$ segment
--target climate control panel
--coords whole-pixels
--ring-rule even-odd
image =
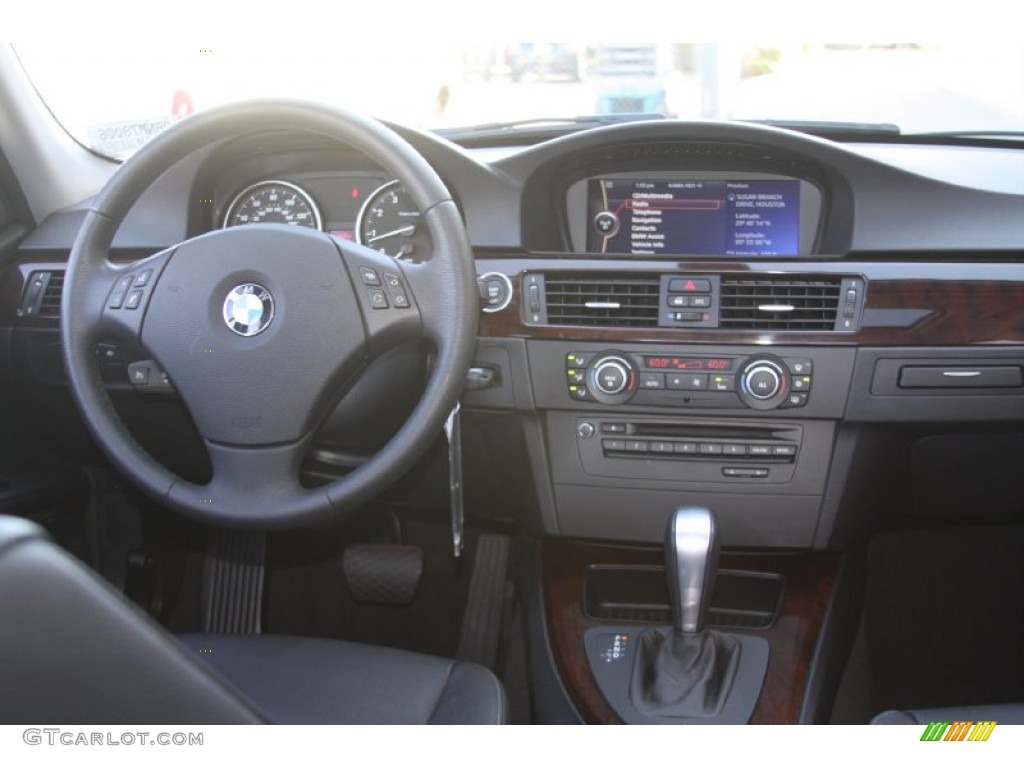
[[[565,375],[568,394],[575,400],[609,405],[676,406],[719,408],[744,407],[757,410],[804,407],[811,396],[814,373],[813,360],[801,357],[780,357],[769,354],[737,355],[683,355],[659,351],[625,352],[618,350],[568,352],[565,356]]]

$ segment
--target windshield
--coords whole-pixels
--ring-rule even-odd
[[[110,157],[124,158],[172,122],[202,109],[234,100],[265,96],[304,98],[344,107],[420,128],[437,129],[526,120],[562,119],[585,115],[654,114],[683,119],[728,119],[890,124],[907,133],[948,131],[965,133],[1024,132],[1024,45],[956,44],[706,44],[514,43],[467,45],[424,43],[387,47],[353,40],[336,49],[276,46],[271,56],[265,48],[234,46],[203,49],[146,45],[124,49],[59,42],[15,47],[33,83],[59,121],[78,141]]]

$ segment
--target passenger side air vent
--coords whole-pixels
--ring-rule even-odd
[[[35,317],[47,319],[55,319],[60,317],[61,300],[65,274],[63,270],[53,270],[51,271],[35,271],[30,274],[19,311],[19,316],[26,317]]]
[[[825,277],[816,279],[759,277],[723,277],[721,282],[720,317],[719,327],[723,329],[815,331],[830,331],[836,329],[843,284],[842,278]]]
[[[548,273],[544,280],[547,322],[551,324],[599,327],[658,327],[660,280],[657,275],[603,275],[599,277],[572,275],[563,276]]]

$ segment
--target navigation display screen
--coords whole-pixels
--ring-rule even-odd
[[[632,178],[597,178],[589,180],[587,191],[587,251],[614,254],[660,255],[679,254],[746,256],[791,256],[800,253],[800,181],[772,179],[742,180],[672,180]]]

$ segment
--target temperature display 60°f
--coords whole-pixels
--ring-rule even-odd
[[[665,356],[643,356],[643,363],[645,368],[657,370],[678,370],[731,371],[733,367],[733,360],[725,358],[700,358]]]

